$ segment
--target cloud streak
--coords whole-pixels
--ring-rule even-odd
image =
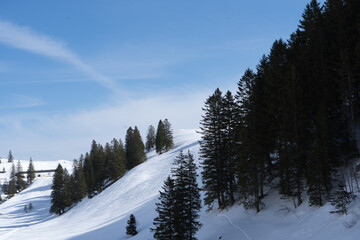
[[[22,27],[6,21],[0,21],[0,43],[18,49],[34,53],[40,55],[69,63],[92,79],[105,87],[113,91],[119,91],[119,88],[114,80],[96,71],[82,60],[74,53],[65,46],[65,44],[48,36],[36,32],[27,27]]]

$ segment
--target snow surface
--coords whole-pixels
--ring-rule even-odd
[[[98,239],[111,240],[129,239],[140,240],[153,239],[153,235],[149,230],[156,215],[155,204],[164,181],[171,171],[173,160],[180,150],[190,151],[198,161],[199,141],[200,137],[195,130],[179,130],[175,136],[175,148],[169,152],[159,155],[151,151],[146,162],[129,171],[125,176],[98,195],[91,199],[85,199],[66,213],[60,216],[49,214],[52,177],[38,177],[30,187],[12,198],[0,206],[0,239],[29,239],[46,240],[53,239],[98,240]],[[257,214],[251,210],[246,210],[240,205],[236,205],[225,211],[214,210],[207,212],[203,206],[200,220],[203,226],[197,235],[199,240],[221,239],[226,240],[239,240],[272,239],[276,240],[303,239],[359,239],[360,233],[360,200],[354,202],[347,216],[332,215],[328,212],[334,209],[329,205],[319,208],[308,207],[307,200],[295,210],[291,200],[281,200],[276,192],[269,189],[268,194],[264,200],[266,207],[261,213]],[[125,235],[125,228],[130,214],[134,214],[137,220],[138,235],[131,238]],[[23,210],[25,205],[31,202],[35,209],[27,214]],[[39,162],[34,162],[36,168]]]

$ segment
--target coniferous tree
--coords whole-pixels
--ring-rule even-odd
[[[17,180],[16,171],[14,163],[12,163],[11,171],[10,174],[9,189],[8,188],[9,196],[11,197],[15,195],[17,191],[16,184]]]
[[[156,203],[156,211],[158,215],[155,219],[153,223],[155,227],[150,230],[154,232],[154,238],[158,240],[175,240],[175,215],[174,211],[175,199],[175,189],[174,180],[169,176],[165,181],[161,192],[160,190],[159,202]]]
[[[64,197],[63,199],[64,203],[63,203],[65,208],[71,207],[73,205],[74,195],[74,188],[73,190],[74,185],[74,181],[73,176],[69,175],[69,174],[66,168],[65,168],[63,172],[63,176],[64,186],[63,191]]]
[[[138,233],[136,227],[136,223],[137,225],[135,217],[133,214],[131,214],[129,220],[127,222],[126,233],[127,235],[134,236]]]
[[[202,166],[203,168],[202,177],[205,193],[205,204],[211,208],[214,201],[217,200],[219,208],[224,208],[227,204],[226,194],[227,190],[227,185],[226,183],[227,179],[225,166],[226,162],[223,153],[223,138],[224,126],[222,116],[222,94],[220,90],[216,89],[213,95],[208,98],[205,103],[205,107],[202,109],[206,112],[201,122],[202,140],[200,143],[200,156],[202,160]]]
[[[14,160],[14,158],[12,154],[11,150],[9,150],[8,158],[8,162],[13,162]]]
[[[27,180],[28,184],[31,184],[35,178],[36,177],[35,175],[35,171],[32,159],[31,157],[30,160],[27,172]]]
[[[31,202],[29,204],[28,210],[31,211],[33,210],[33,206]]]
[[[79,159],[79,161],[74,161],[73,168],[73,182],[74,180],[73,187],[73,202],[76,203],[80,201],[86,196],[87,188],[86,181],[83,169],[84,156],[82,154]]]
[[[53,178],[53,182],[51,196],[51,200],[52,206],[51,204],[50,212],[59,215],[63,214],[65,211],[66,206],[65,201],[65,186],[64,175],[64,171],[61,165],[59,164],[55,171],[54,177]]]
[[[156,146],[156,151],[158,154],[162,154],[165,150],[165,128],[164,124],[162,120],[159,120],[159,122],[157,128],[155,144]]]
[[[111,155],[111,159],[108,163],[109,175],[110,179],[115,180],[116,180],[124,174],[126,170],[126,155],[124,147],[122,142],[120,138],[119,142],[118,140],[114,138],[111,143],[110,150],[111,153],[107,153]]]
[[[130,127],[127,132],[126,137],[126,152],[127,168],[130,169],[138,165],[146,160],[145,147],[141,138],[140,133],[136,125],[133,131],[131,127]]]
[[[148,129],[147,135],[146,138],[146,142],[145,147],[146,145],[146,151],[150,151],[151,149],[155,147],[156,142],[156,138],[155,127],[152,125],[150,125]]]
[[[23,178],[22,174],[21,174],[23,170],[22,171],[22,166],[20,160],[18,160],[17,165],[16,176],[17,174],[16,181],[16,186],[19,191],[21,191],[26,188],[26,183],[23,179]]]
[[[93,195],[92,194],[96,187],[95,173],[94,172],[93,164],[88,153],[86,153],[84,159],[84,173],[86,181],[87,187],[87,193],[89,197]]]
[[[175,196],[174,209],[175,219],[174,223],[175,233],[175,239],[183,239],[196,240],[196,232],[200,229],[201,225],[198,220],[201,207],[200,190],[197,184],[197,176],[196,170],[197,168],[194,162],[194,158],[189,151],[187,155],[185,155],[181,152],[175,159],[174,163],[175,167],[172,171],[174,179],[175,191]]]
[[[173,148],[174,144],[173,139],[173,133],[171,125],[167,118],[165,119],[163,123],[164,125],[164,148],[165,152],[166,152]]]

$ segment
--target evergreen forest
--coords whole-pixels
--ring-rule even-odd
[[[223,209],[237,202],[243,203],[246,208],[252,208],[259,212],[264,206],[262,200],[266,194],[265,187],[275,187],[282,197],[292,199],[295,207],[301,205],[306,194],[309,196],[309,204],[313,206],[321,206],[330,201],[336,208],[335,212],[346,213],[346,207],[354,198],[354,192],[359,191],[358,178],[355,165],[359,155],[357,144],[360,116],[360,0],[327,0],[323,5],[313,0],[306,6],[297,29],[293,32],[288,40],[279,39],[274,42],[268,54],[264,55],[254,69],[247,69],[239,80],[235,94],[228,91],[224,93],[217,89],[206,100],[203,109],[204,113],[200,124],[202,136],[200,155],[203,169],[202,176],[205,194],[205,203],[210,209],[214,206]]]

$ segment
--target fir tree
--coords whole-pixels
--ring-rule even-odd
[[[74,161],[73,168],[73,182],[74,180],[73,189],[73,202],[76,203],[80,201],[86,196],[87,188],[86,181],[83,168],[84,158],[84,157],[82,154],[79,159],[79,161]]]
[[[35,178],[36,177],[35,175],[35,171],[32,159],[31,157],[30,160],[27,172],[27,180],[28,184],[31,184]]]
[[[17,179],[16,171],[14,163],[12,163],[12,165],[10,175],[9,188],[8,193],[9,191],[9,196],[11,197],[15,195],[17,191],[16,185]]]
[[[171,125],[167,118],[165,119],[163,123],[164,125],[164,148],[165,152],[166,152],[173,148],[174,145],[173,140],[173,133]]]
[[[13,162],[14,160],[11,150],[9,150],[8,158],[8,162]]]
[[[156,146],[156,153],[161,154],[165,151],[165,128],[164,124],[162,120],[159,120],[159,122],[157,128],[155,144]]]
[[[161,192],[160,190],[159,202],[156,203],[156,211],[158,215],[155,219],[153,223],[155,227],[150,230],[154,232],[154,238],[160,240],[175,240],[175,215],[174,211],[175,199],[175,189],[174,180],[169,176],[165,181]]]
[[[33,206],[31,202],[29,204],[28,210],[31,211],[33,210]]]
[[[65,188],[64,171],[61,165],[59,164],[55,171],[54,177],[53,178],[53,182],[51,196],[51,200],[52,206],[51,204],[50,212],[59,215],[63,214],[65,211],[66,206],[65,201]]]
[[[127,132],[126,137],[126,152],[127,168],[130,169],[138,165],[146,160],[145,147],[141,138],[140,133],[136,125],[134,130],[130,127]]]
[[[146,142],[145,147],[146,145],[146,151],[150,151],[151,149],[155,147],[156,139],[155,127],[152,125],[150,125],[148,129],[148,130],[146,138]]]
[[[23,171],[22,168],[20,160],[18,160],[17,165],[16,176],[17,174],[16,181],[16,186],[19,191],[21,191],[26,188],[26,183],[23,179],[22,172]]]
[[[136,220],[134,215],[132,214],[131,213],[129,220],[127,222],[126,233],[127,235],[134,236],[138,233],[136,227]]]
[[[175,233],[175,239],[185,239],[196,240],[196,232],[200,229],[201,225],[198,220],[201,207],[200,190],[197,184],[197,176],[196,170],[197,168],[194,162],[194,159],[190,152],[185,156],[182,152],[176,157],[174,162],[175,168],[172,170],[175,181],[174,183],[175,187],[175,198],[174,207],[175,219],[174,223]]]

